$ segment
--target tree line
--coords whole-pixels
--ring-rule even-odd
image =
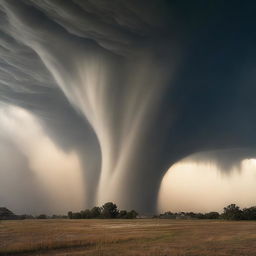
[[[202,213],[186,212],[182,212],[174,213],[169,211],[162,214],[152,216],[154,217],[152,218],[170,219],[218,219],[220,216],[221,215],[217,212]]]
[[[233,220],[256,220],[256,206],[251,207],[242,209],[240,209],[240,207],[235,204],[231,204],[224,208],[223,217],[224,219]]]
[[[133,219],[137,218],[138,214],[135,210],[128,211],[126,210],[119,210],[116,204],[115,204],[111,202],[106,203],[100,207],[96,206],[91,209],[87,209],[76,212],[69,211],[67,215],[58,215],[54,214],[51,216],[45,215],[47,214],[42,214],[34,216],[29,214],[17,215],[12,212],[6,208],[2,207],[0,207],[0,220],[9,219],[15,219],[19,220],[28,219],[68,219],[66,218],[73,219],[110,219],[114,218],[125,219]]]
[[[221,214],[217,212],[199,213],[189,212],[185,212],[173,213],[169,211],[159,215],[155,215],[154,218],[173,219],[215,219],[236,220],[256,220],[256,206],[253,206],[248,208],[240,209],[240,207],[235,204],[231,204],[225,207],[224,207],[223,211]]]
[[[69,211],[68,214],[68,218],[71,219],[101,219],[99,218],[106,219],[114,218],[127,219],[133,219],[137,217],[138,213],[134,210],[129,211],[125,210],[119,210],[116,204],[115,204],[111,202],[107,202],[101,207],[96,206],[91,209],[89,209],[83,210],[79,212],[75,212]]]
[[[41,214],[37,216],[27,215],[28,214],[20,215],[16,215],[11,212],[6,208],[2,207],[1,209],[5,209],[5,211],[0,212],[0,220],[7,219],[62,219],[66,218],[73,219],[111,219],[115,218],[124,219],[133,219],[138,217],[138,213],[134,210],[129,211],[125,210],[119,210],[116,204],[109,202],[100,207],[96,206],[91,209],[86,209],[79,212],[75,212],[69,211],[67,215],[56,215],[48,216],[45,214]],[[240,207],[235,204],[231,204],[223,208],[223,213],[214,212],[214,211],[206,213],[182,212],[174,213],[169,211],[158,215],[154,215],[153,218],[170,219],[213,219],[236,220],[256,220],[256,205],[248,208],[240,209]],[[151,218],[153,216],[147,216],[147,218]],[[10,212],[8,216],[8,211]]]

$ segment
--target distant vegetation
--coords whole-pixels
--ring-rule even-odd
[[[235,204],[231,204],[226,207],[224,207],[223,211],[224,212],[220,214],[217,212],[202,213],[186,212],[181,212],[177,213],[167,212],[164,213],[159,215],[155,215],[154,218],[173,219],[216,219],[237,220],[256,220],[256,206],[245,208],[241,210],[240,207]]]
[[[230,205],[224,208],[224,211],[222,215],[224,219],[233,220],[256,220],[256,206],[251,207],[247,208],[244,208],[242,211],[237,205],[233,204]]]
[[[169,211],[162,214],[153,216],[153,218],[170,219],[219,219],[221,215],[217,212],[211,212],[203,214],[203,213],[185,212],[183,212],[173,213]]]
[[[111,202],[107,202],[109,203],[105,203],[102,207],[93,207],[92,209],[88,209],[78,212],[68,212],[68,218],[73,219],[95,219],[100,218],[109,219],[113,218],[128,219],[133,219],[137,217],[138,213],[134,210],[129,211],[123,210],[118,210],[117,205]]]
[[[45,214],[41,214],[37,216],[27,215],[16,215],[5,207],[0,207],[0,220],[37,219],[63,219],[67,218],[72,219],[134,219],[138,217],[138,213],[134,210],[129,211],[125,210],[119,210],[116,204],[108,202],[100,207],[96,206],[91,209],[86,209],[79,212],[75,212],[69,211],[67,215],[56,215],[48,216]],[[256,206],[251,207],[242,209],[235,204],[231,204],[223,208],[223,213],[214,212],[202,213],[186,212],[182,212],[174,213],[169,211],[158,215],[154,215],[153,218],[168,219],[214,219],[237,220],[256,220]],[[152,218],[149,216],[139,217],[140,218]]]
[[[137,218],[138,214],[135,210],[128,211],[126,210],[119,210],[116,204],[115,204],[111,202],[106,202],[103,206],[99,207],[96,206],[91,209],[86,209],[79,212],[74,212],[70,211],[69,210],[68,215],[57,215],[55,214],[51,216],[47,216],[46,214],[41,214],[36,216],[24,214],[22,215],[16,215],[5,207],[0,207],[0,220],[31,219],[63,219],[67,218],[72,219],[110,219],[114,218],[125,219],[133,219]]]

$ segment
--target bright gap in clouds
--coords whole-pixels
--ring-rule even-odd
[[[256,159],[244,159],[241,163],[241,170],[233,169],[228,175],[222,172],[213,164],[209,164],[202,162],[196,162],[180,161],[170,168],[164,177],[162,181],[158,199],[158,208],[159,212],[172,211],[172,212],[187,211],[202,212],[217,211],[222,212],[223,208],[229,204],[233,203],[237,204],[242,208],[256,205],[256,188],[255,184],[256,180]]]
[[[35,117],[30,113],[22,108],[10,106],[6,106],[0,109],[0,132],[1,130],[0,142],[4,140],[9,142],[27,158],[29,171],[34,178],[30,181],[35,184],[27,183],[32,188],[18,189],[19,193],[24,193],[23,201],[27,195],[27,200],[31,200],[31,202],[23,202],[27,205],[24,213],[32,213],[37,214],[42,213],[65,213],[69,210],[78,210],[82,209],[85,203],[84,184],[83,182],[82,171],[78,157],[75,152],[66,153],[59,149],[43,131]],[[0,168],[0,183],[1,201],[6,203],[9,207],[15,210],[16,206],[17,198],[22,196],[15,193],[19,185],[16,180],[8,177],[20,176],[21,170],[17,163],[16,168],[11,168],[12,173],[6,173],[5,168]],[[29,191],[34,194],[35,189],[41,193],[47,202],[48,209],[40,206],[40,202],[35,206],[31,196],[28,196]],[[9,155],[9,159],[6,161],[9,166],[16,161],[16,154]],[[20,183],[24,179],[28,177],[20,177]],[[7,177],[9,182],[6,185]]]

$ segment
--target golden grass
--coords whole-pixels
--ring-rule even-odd
[[[200,220],[169,220],[149,219],[147,220],[34,220],[12,221],[4,221],[0,222],[0,255],[48,255],[71,256],[85,255],[92,256],[116,256],[118,255],[129,256],[203,256],[207,255],[212,256],[219,255],[223,256],[232,255],[256,255],[256,222],[243,221],[239,222]]]

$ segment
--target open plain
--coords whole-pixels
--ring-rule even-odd
[[[256,222],[244,221],[198,220],[174,220],[152,219],[120,220],[39,220],[0,221],[0,255],[48,255],[69,256],[74,255],[103,256],[131,255],[140,256],[196,256],[205,255],[209,256],[222,255],[256,255]]]

